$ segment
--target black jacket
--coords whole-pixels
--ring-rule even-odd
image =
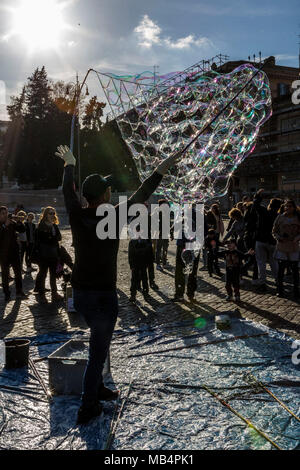
[[[276,244],[276,240],[272,237],[272,231],[274,222],[278,215],[277,211],[269,210],[261,205],[262,199],[260,195],[256,195],[254,198],[254,202],[253,206],[255,211],[257,215],[256,238],[257,241],[274,245]]]
[[[25,225],[27,240],[29,243],[30,241],[30,224],[26,221],[24,225]],[[32,239],[31,243],[34,243],[35,239],[36,225],[35,223],[32,223],[32,231],[33,241]]]
[[[19,257],[19,246],[17,240],[17,233],[15,232],[21,233],[25,233],[25,228],[24,224],[20,222],[10,221],[9,225],[0,225],[0,263],[6,263],[18,257]]]
[[[72,283],[73,287],[80,289],[104,291],[116,290],[117,270],[117,259],[119,244],[119,232],[122,227],[118,223],[119,213],[121,205],[114,206],[116,210],[117,232],[117,239],[108,239],[102,240],[97,237],[96,230],[97,225],[101,219],[105,218],[106,216],[101,217],[96,215],[96,208],[82,208],[74,189],[74,167],[70,165],[65,167],[63,186],[63,191],[67,210],[69,214],[70,223],[72,232],[75,255],[75,261],[72,276]],[[161,181],[162,176],[155,171],[127,201],[127,206],[137,203],[142,203],[149,198]],[[123,225],[127,223],[127,219],[120,224]]]
[[[60,231],[56,224],[53,225],[54,230],[50,230],[43,224],[39,224],[35,232],[35,242],[36,248],[38,252],[38,257],[43,259],[48,258],[59,258],[59,243],[62,239]]]
[[[132,239],[129,243],[128,252],[128,256],[129,264],[131,269],[136,268],[146,268],[153,260],[153,252],[151,240],[145,239]]]

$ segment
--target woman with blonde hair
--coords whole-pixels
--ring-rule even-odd
[[[45,296],[45,281],[49,269],[50,279],[50,284],[52,295],[52,301],[56,301],[64,299],[57,293],[56,278],[56,272],[59,256],[59,243],[61,240],[61,235],[58,227],[59,221],[55,209],[49,206],[43,209],[36,231],[36,247],[38,255],[38,261],[39,271],[36,278],[35,293],[38,293],[40,297],[40,301],[44,303],[48,302]]]

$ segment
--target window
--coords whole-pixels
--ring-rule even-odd
[[[277,86],[278,96],[285,96],[290,94],[290,85],[283,83],[279,83]]]

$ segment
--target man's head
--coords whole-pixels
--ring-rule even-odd
[[[8,210],[6,206],[0,206],[0,224],[2,224],[6,223],[8,216]]]
[[[271,199],[267,209],[270,210],[277,212],[280,208],[283,202],[282,199],[278,198],[274,198],[272,199]]]
[[[212,238],[215,236],[215,230],[213,229],[209,229],[208,231],[208,235],[211,239]]]
[[[35,214],[31,212],[27,214],[27,220],[30,224],[31,223],[33,222],[35,218]]]
[[[111,196],[111,175],[104,177],[98,174],[92,174],[87,177],[84,181],[82,185],[82,193],[85,198],[88,202],[90,207],[91,206],[97,207],[96,206],[102,203],[109,203]]]

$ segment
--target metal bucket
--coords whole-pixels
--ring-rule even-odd
[[[30,341],[25,339],[6,339],[5,342],[5,346],[6,358],[5,365],[6,369],[11,369],[24,367],[28,366],[29,353],[29,349]]]

